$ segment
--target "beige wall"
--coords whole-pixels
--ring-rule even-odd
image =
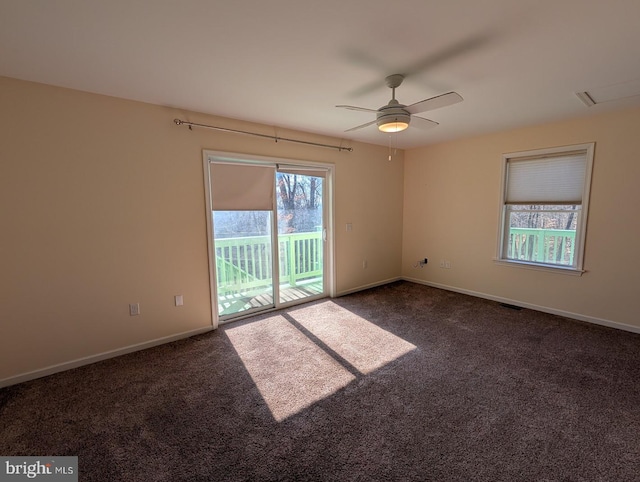
[[[71,362],[181,334],[204,330],[211,326],[202,155],[203,148],[336,164],[336,234],[337,288],[338,294],[400,277],[402,245],[403,157],[388,163],[386,148],[356,143],[350,153],[199,129],[191,130],[173,125],[174,118],[274,134],[270,127],[0,77],[0,216],[2,223],[0,238],[0,386],[65,366]],[[336,139],[280,130],[277,134],[319,142],[341,143]],[[128,303],[140,302],[142,315],[129,317]],[[184,294],[184,307],[173,307],[173,295]],[[344,230],[347,222],[354,224],[352,233]],[[368,269],[362,269],[362,260],[368,259]]]
[[[636,211],[640,205],[640,110],[630,110],[478,137],[408,151],[405,155],[405,171],[403,249],[403,276],[436,285],[542,308],[547,311],[574,314],[578,318],[640,331],[640,321],[636,304],[640,282],[640,225]],[[511,152],[589,142],[596,142],[584,267],[587,272],[580,277],[503,266],[493,262],[496,253],[500,196],[502,154]],[[424,256],[431,259],[425,269],[414,269],[411,265]],[[438,268],[441,258],[452,262],[451,270]]]
[[[208,329],[211,325],[202,162],[203,149],[333,163],[336,167],[335,211],[336,287],[339,294],[403,277],[439,286],[577,316],[590,321],[603,322],[640,330],[634,303],[640,281],[639,226],[634,211],[640,200],[640,135],[640,109],[466,139],[405,152],[389,163],[386,148],[356,143],[351,153],[196,129],[174,126],[173,118],[273,134],[272,127],[4,78],[0,78],[0,330],[0,386],[72,365],[75,360],[92,360],[106,353],[124,351],[136,345]],[[596,141],[584,275],[579,277],[495,265],[502,153]],[[279,130],[278,135],[334,144],[342,141],[304,133]],[[127,304],[140,301],[142,315],[130,318]],[[425,269],[414,269],[412,265],[425,256],[431,260]],[[173,307],[173,295],[184,294],[185,306]],[[438,268],[439,259],[451,260],[451,270]]]

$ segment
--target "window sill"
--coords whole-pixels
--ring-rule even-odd
[[[520,268],[532,270],[548,272],[573,276],[581,276],[586,271],[571,267],[548,265],[512,260],[498,259],[494,259],[494,263],[505,266],[516,268]]]

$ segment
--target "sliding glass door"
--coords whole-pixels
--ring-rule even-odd
[[[224,321],[260,311],[321,297],[327,292],[326,272],[327,248],[327,218],[325,208],[326,171],[322,168],[264,163],[251,163],[213,157],[207,159],[208,193],[210,199],[211,215],[209,226],[212,280],[218,319]]]
[[[293,302],[322,294],[324,290],[324,259],[325,219],[323,207],[324,187],[324,173],[310,172],[293,168],[279,168],[276,176],[277,218],[279,253],[279,300],[281,304]]]

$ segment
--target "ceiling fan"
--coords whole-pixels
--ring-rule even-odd
[[[401,85],[405,77],[401,74],[394,74],[389,76],[385,80],[387,86],[392,89],[392,97],[388,104],[376,110],[348,105],[337,105],[336,107],[352,110],[376,113],[376,119],[366,123],[349,129],[344,132],[348,132],[360,129],[374,124],[378,124],[378,129],[383,132],[398,132],[406,129],[413,120],[414,126],[425,129],[437,126],[437,122],[421,117],[414,115],[416,114],[451,105],[461,102],[463,99],[457,92],[451,92],[423,100],[407,106],[399,103],[395,97],[395,89]]]

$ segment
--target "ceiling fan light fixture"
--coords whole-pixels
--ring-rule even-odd
[[[392,120],[394,121],[388,121],[378,126],[379,130],[383,132],[391,133],[398,132],[402,131],[408,128],[409,124],[407,122]]]
[[[393,133],[402,131],[408,128],[411,120],[409,114],[403,111],[401,107],[394,107],[384,109],[387,110],[379,114],[377,120],[377,125],[379,130],[386,133]],[[390,109],[393,112],[389,112]]]

